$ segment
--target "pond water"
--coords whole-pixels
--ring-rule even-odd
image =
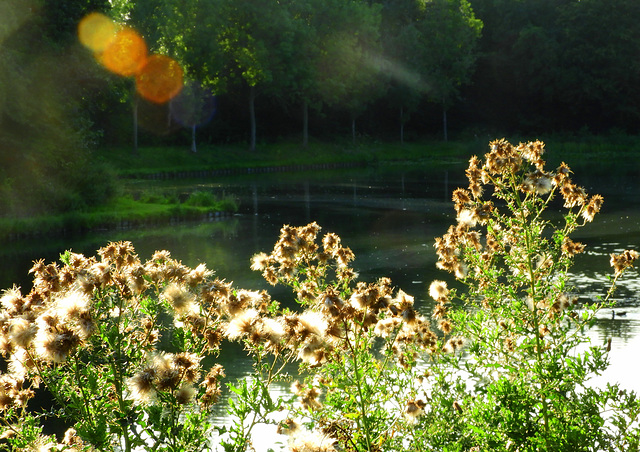
[[[429,301],[428,286],[433,279],[447,279],[448,275],[435,268],[434,238],[442,235],[455,219],[450,194],[455,187],[466,185],[463,166],[433,167],[408,167],[399,165],[385,168],[341,170],[288,174],[251,174],[224,178],[172,181],[144,181],[145,185],[158,184],[158,190],[181,192],[203,190],[236,195],[242,205],[238,215],[204,223],[187,223],[134,230],[96,232],[88,236],[10,244],[3,251],[0,287],[9,288],[15,283],[25,288],[29,286],[28,270],[35,259],[55,260],[66,249],[90,255],[109,241],[131,240],[142,260],[148,259],[155,250],[166,249],[177,259],[192,267],[203,262],[220,277],[234,282],[235,287],[257,290],[267,289],[274,299],[284,301],[291,297],[288,292],[269,286],[259,274],[249,269],[251,256],[258,252],[271,252],[283,224],[302,225],[315,220],[324,232],[335,231],[356,255],[354,267],[363,281],[373,281],[382,276],[390,277],[395,286],[414,296],[418,306]],[[584,184],[589,194],[600,193],[606,198],[602,212],[593,224],[586,227],[574,238],[588,244],[587,252],[578,258],[571,277],[583,300],[594,299],[606,292],[610,253],[629,248],[640,249],[640,192],[634,179],[581,178],[577,173],[574,181]],[[636,358],[640,344],[640,280],[634,268],[622,282],[615,297],[626,316],[613,318],[610,311],[604,312],[589,335],[595,344],[603,344],[612,337],[611,368],[593,383],[617,382],[640,393],[640,381],[637,377],[640,364]],[[243,358],[239,347],[230,347],[222,354],[221,359],[231,380],[251,373],[251,361]]]

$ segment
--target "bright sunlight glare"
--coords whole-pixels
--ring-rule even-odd
[[[162,55],[148,55],[147,45],[143,37],[136,31],[129,27],[120,27],[104,14],[98,13],[90,13],[81,20],[78,26],[78,36],[81,43],[94,53],[97,60],[108,70],[118,75],[127,77],[131,76],[135,77],[137,91],[140,96],[154,103],[165,103],[178,94],[182,88],[183,82],[183,71],[178,62],[169,57]]]
[[[156,103],[164,103],[171,99],[181,91],[183,84],[183,72],[178,62],[167,56],[158,54],[150,56],[147,60],[145,64],[136,76],[136,85],[138,93],[146,99]]]
[[[81,20],[78,27],[78,36],[81,43],[95,53],[102,53],[109,45],[113,40],[116,34],[116,27],[114,22],[105,15],[98,13],[90,13]]]
[[[116,74],[124,76],[134,76],[141,70],[145,63],[147,56],[147,48],[143,38],[134,30],[129,28],[122,28],[116,34],[112,41],[104,50],[100,58],[103,65],[108,69]]]

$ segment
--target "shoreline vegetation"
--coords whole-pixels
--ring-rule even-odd
[[[58,214],[16,218],[0,218],[0,243],[47,234],[61,236],[94,230],[115,229],[127,229],[145,225],[168,224],[181,221],[214,220],[238,213],[239,204],[233,193],[218,197],[210,193],[199,191],[180,196],[156,192],[147,188],[133,191],[125,185],[133,180],[189,179],[271,172],[296,172],[409,163],[424,165],[447,165],[465,162],[472,155],[485,152],[488,140],[475,139],[444,142],[436,141],[425,141],[403,144],[374,141],[357,144],[313,142],[306,149],[291,141],[261,145],[257,151],[252,151],[242,144],[215,146],[200,145],[198,153],[193,153],[185,146],[141,146],[135,155],[127,148],[101,148],[96,153],[101,165],[106,165],[115,185],[114,194],[106,204],[85,209]],[[634,136],[604,137],[589,137],[547,140],[550,160],[557,164],[567,159],[577,162],[582,171],[610,171],[615,162],[626,161],[626,165],[618,170],[637,171],[639,165],[629,164],[631,160],[640,161],[640,138]]]

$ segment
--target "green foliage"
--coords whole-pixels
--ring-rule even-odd
[[[545,170],[543,142],[532,142],[515,146],[502,140],[493,142],[483,162],[473,156],[466,171],[470,188],[456,190],[453,197],[459,223],[436,241],[439,267],[453,273],[468,289],[457,296],[466,308],[453,314],[453,332],[466,337],[468,356],[464,362],[454,363],[455,367],[469,374],[474,387],[462,404],[469,434],[482,449],[509,450],[511,446],[523,450],[615,450],[614,440],[628,441],[622,426],[638,420],[632,409],[624,423],[612,422],[606,411],[621,397],[632,404],[635,396],[627,396],[614,386],[596,390],[589,383],[590,378],[601,373],[609,364],[603,344],[592,345],[583,332],[594,324],[597,311],[610,305],[609,299],[618,278],[639,255],[635,250],[611,256],[615,274],[612,286],[598,303],[577,306],[573,288],[568,286],[568,271],[575,257],[586,247],[571,240],[570,235],[593,220],[604,200],[598,195],[588,197],[584,190],[572,182],[569,169],[564,163],[554,171]],[[557,208],[556,197],[560,198],[566,211],[560,221],[544,214],[547,209]]]

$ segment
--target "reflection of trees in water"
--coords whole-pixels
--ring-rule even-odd
[[[598,340],[594,340],[596,346],[599,342],[604,342],[611,338],[617,341],[621,341],[625,344],[638,335],[640,331],[640,321],[634,319],[620,318],[601,318],[596,323],[592,331],[596,333]],[[602,312],[607,314],[610,312],[605,310]]]

